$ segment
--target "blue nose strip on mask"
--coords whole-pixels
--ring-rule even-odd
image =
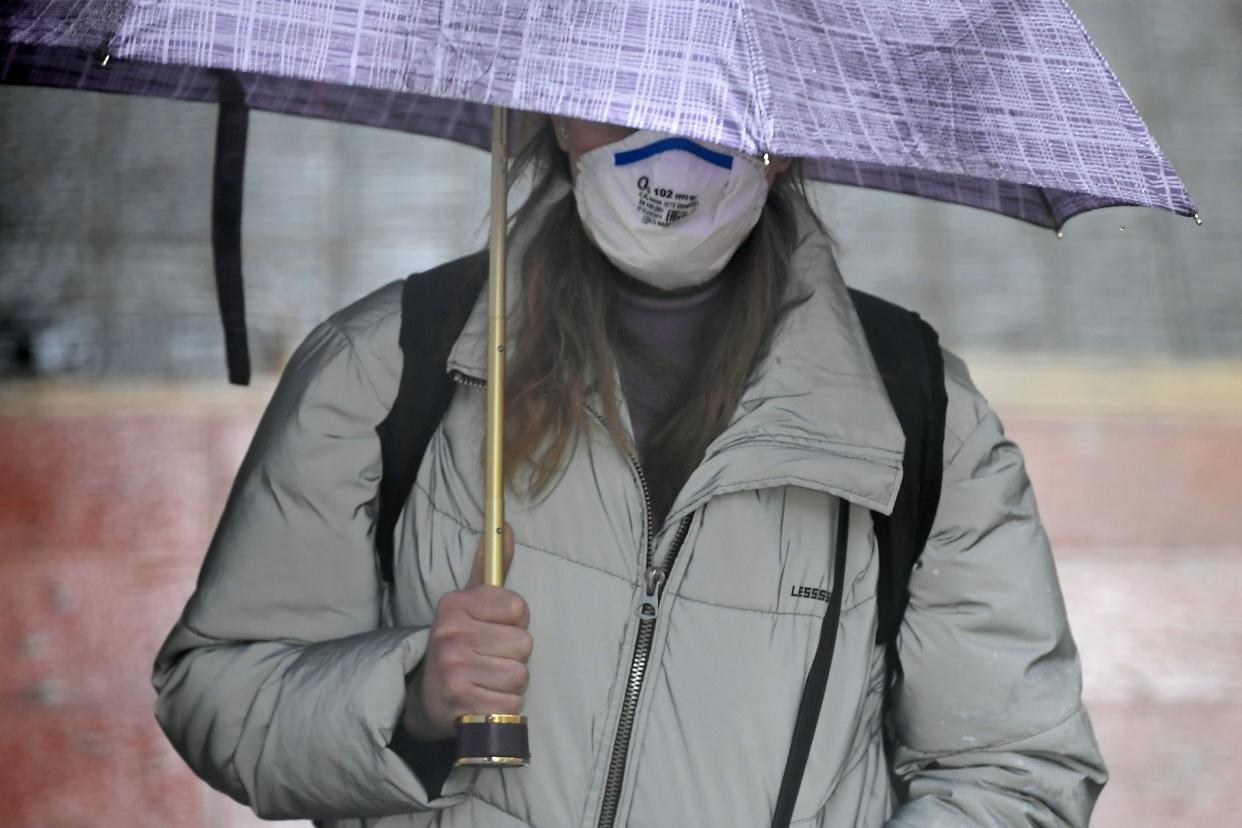
[[[615,166],[624,166],[644,160],[652,156],[665,152],[679,150],[688,152],[709,163],[727,170],[731,170],[733,162],[732,156],[714,151],[686,138],[674,137],[660,140],[639,148],[614,154]]]

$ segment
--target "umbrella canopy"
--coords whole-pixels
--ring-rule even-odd
[[[250,108],[330,118],[397,129],[488,146],[492,105],[653,129],[728,145],[739,150],[804,158],[813,179],[895,191],[974,206],[1056,229],[1078,212],[1111,205],[1154,206],[1188,216],[1196,213],[1184,187],[1074,13],[1060,0],[662,0],[658,2],[507,2],[503,0],[298,0],[189,0],[177,3],[132,3],[125,0],[8,0],[0,29],[5,54],[0,81],[203,100],[235,100]]]

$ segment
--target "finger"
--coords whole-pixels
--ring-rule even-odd
[[[529,678],[527,667],[523,663],[509,659],[479,656],[472,660],[466,676],[475,687],[503,694],[521,694],[525,692]]]
[[[524,697],[518,694],[500,693],[480,687],[473,687],[471,692],[473,699],[469,709],[462,710],[459,714],[482,714],[499,713],[516,714],[520,713],[524,705]]]
[[[478,585],[464,592],[462,606],[468,615],[476,621],[510,625],[526,628],[529,623],[529,608],[521,595],[505,588],[486,585]]]
[[[484,572],[484,543],[486,536],[484,536],[477,545],[470,575],[467,582],[466,589],[482,584]],[[504,526],[502,545],[502,575],[507,575],[513,559],[515,546],[514,534],[511,525],[506,522]]]
[[[528,660],[533,650],[533,640],[529,632],[517,626],[504,624],[479,623],[472,637],[471,649],[479,655],[503,658],[524,662]]]

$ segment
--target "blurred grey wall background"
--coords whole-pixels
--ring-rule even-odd
[[[1153,0],[1079,0],[1073,4],[1198,202],[1205,225],[1157,211],[1110,209],[1073,218],[1059,242],[1051,232],[971,209],[843,187],[815,186],[815,197],[840,243],[846,280],[922,311],[952,347],[986,351],[1192,358],[1242,356],[1242,1],[1200,0],[1192,4]],[[211,106],[63,91],[0,89],[0,370],[8,373],[224,377],[223,352],[212,281],[209,210],[215,109]],[[275,371],[314,322],[380,284],[477,248],[484,238],[487,156],[441,141],[255,112],[252,118],[245,197],[244,264],[255,369]]]

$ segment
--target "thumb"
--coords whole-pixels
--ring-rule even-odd
[[[480,539],[474,558],[469,578],[466,589],[483,584],[484,543],[485,537]],[[503,547],[503,573],[506,578],[514,556],[515,542],[513,529],[507,521],[504,525]]]

